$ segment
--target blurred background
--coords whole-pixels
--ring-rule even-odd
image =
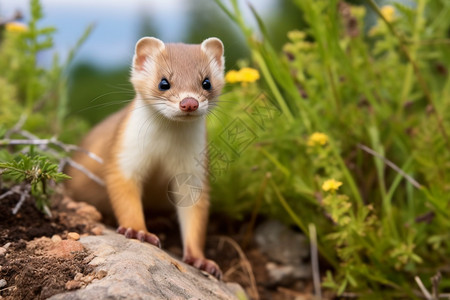
[[[226,69],[236,68],[236,60],[248,58],[249,54],[242,34],[237,27],[220,9],[213,1],[202,1],[198,0],[186,1],[177,0],[161,1],[132,0],[128,1],[117,1],[101,0],[97,1],[75,0],[60,1],[56,0],[41,0],[45,15],[40,26],[52,26],[58,28],[54,38],[54,48],[49,52],[41,54],[39,64],[50,65],[53,59],[53,52],[58,52],[61,60],[65,59],[77,40],[89,25],[93,25],[94,29],[77,53],[70,67],[69,86],[69,103],[70,115],[82,116],[92,125],[119,108],[124,100],[134,98],[129,81],[129,69],[136,41],[143,36],[155,36],[166,42],[198,43],[211,36],[219,37],[226,46]],[[301,27],[302,22],[299,18],[298,9],[288,0],[265,0],[259,1],[253,0],[248,2],[240,1],[244,16],[251,24],[255,22],[246,3],[253,5],[266,21],[275,45],[280,48],[287,40],[286,32],[291,29]],[[4,17],[12,16],[18,11],[24,16],[23,21],[27,23],[30,13],[29,0],[0,0],[0,15]],[[105,107],[104,103],[119,103]],[[284,22],[278,22],[282,18]]]
[[[52,62],[54,53],[58,53],[61,60],[65,60],[71,49],[88,26],[93,25],[93,30],[76,55],[69,69],[69,115],[81,117],[93,125],[112,112],[120,108],[124,101],[133,98],[133,92],[128,80],[129,70],[135,43],[141,36],[155,36],[167,42],[199,43],[206,38],[213,36],[219,37],[224,43],[226,55],[226,70],[236,68],[237,59],[245,59],[250,56],[243,35],[237,27],[213,1],[192,0],[188,1],[177,0],[159,1],[140,0],[118,1],[100,0],[96,1],[80,0],[41,0],[45,16],[39,26],[51,26],[58,29],[53,38],[54,46],[51,50],[40,54],[38,63],[43,66],[49,66]],[[248,5],[252,5],[264,19],[274,46],[278,51],[287,40],[286,32],[295,28],[304,28],[297,6],[290,0],[251,0],[238,2],[247,24],[257,27]],[[28,22],[30,14],[29,0],[0,0],[0,16],[7,19],[19,11],[23,16],[23,22]],[[369,25],[374,15],[368,15]],[[387,1],[377,1],[380,5]],[[107,103],[114,105],[103,105]]]

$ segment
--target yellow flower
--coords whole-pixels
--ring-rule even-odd
[[[389,22],[391,22],[394,20],[395,16],[395,9],[394,7],[390,5],[385,5],[387,6],[384,6],[380,9],[381,13],[385,19]]]
[[[242,79],[241,81],[244,82],[254,82],[260,78],[260,75],[257,69],[250,68],[246,67],[248,68],[242,68],[239,72],[241,73]]]
[[[243,82],[253,82],[259,79],[260,77],[258,70],[251,68],[245,67],[238,71],[234,70],[231,70],[226,73],[225,78],[226,82],[230,83]]]
[[[231,70],[226,73],[225,78],[226,82],[231,83],[235,83],[240,81],[240,75],[238,71],[234,70]]]
[[[5,27],[6,31],[11,32],[20,32],[18,33],[24,32],[28,30],[28,27],[24,24],[16,22],[9,22],[11,23],[6,23]]]
[[[337,181],[334,179],[329,179],[324,182],[322,186],[322,189],[327,192],[328,191],[334,192],[335,191],[339,189],[339,188],[342,184],[342,182]]]
[[[386,6],[381,7],[380,10],[381,13],[386,20],[386,21],[390,23],[390,22],[394,21],[395,17],[395,9],[394,7],[390,5],[386,5]],[[381,27],[380,20],[378,20],[376,24],[369,30],[368,34],[369,36],[373,36],[377,35],[380,31]]]
[[[308,138],[307,145],[311,147],[317,146],[321,146],[325,145],[328,141],[329,139],[327,135],[323,133],[317,132],[315,132]]]

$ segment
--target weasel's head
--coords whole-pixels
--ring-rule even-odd
[[[158,39],[151,37],[146,37],[139,40],[136,47],[133,63],[131,80],[137,93],[137,97],[145,102],[152,110],[168,119],[176,121],[185,121],[194,120],[204,115],[212,108],[224,85],[224,48],[222,42],[216,38],[209,38],[197,45],[179,44],[165,44]]]

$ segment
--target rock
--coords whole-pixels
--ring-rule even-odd
[[[61,204],[66,207],[71,203],[74,202],[71,198],[65,195],[61,201]]]
[[[311,278],[312,274],[310,266],[296,265],[297,266],[291,265],[279,265],[272,262],[266,263],[266,269],[268,273],[269,279],[268,286],[290,285],[295,281],[299,279],[307,279]]]
[[[4,279],[0,279],[0,289],[6,286],[7,286],[7,281]]]
[[[84,276],[79,280],[87,284],[91,282],[92,282],[95,277],[92,275],[88,275]]]
[[[53,235],[51,239],[52,241],[56,243],[57,242],[63,241],[62,240],[62,238],[58,235]]]
[[[73,257],[73,256],[76,252],[80,252],[84,250],[83,246],[80,242],[72,240],[63,240],[61,241],[53,244],[47,252],[48,255],[58,257],[68,258]]]
[[[84,284],[82,282],[74,280],[69,280],[71,281],[66,282],[65,287],[66,290],[75,290],[81,288]]]
[[[67,197],[66,196],[63,202],[66,206],[67,209],[74,210],[78,209],[80,206],[80,202],[75,202],[69,198]]]
[[[3,248],[8,249],[10,247],[11,243],[12,242],[10,242],[6,243],[4,246],[3,244]]]
[[[76,241],[80,239],[80,235],[78,233],[74,232],[70,232],[67,234],[67,238],[70,240],[72,240]]]
[[[0,256],[4,256],[6,254],[7,250],[6,248],[2,247],[0,247]]]
[[[89,264],[96,265],[94,280],[84,288],[75,291],[71,291],[51,297],[52,300],[111,299],[246,299],[245,293],[239,285],[222,282],[207,274],[172,257],[162,250],[147,243],[142,243],[136,240],[127,239],[111,230],[105,229],[104,235],[83,237],[79,241],[96,256]]]
[[[100,221],[102,217],[99,211],[93,206],[81,202],[82,206],[76,209],[76,213],[84,217],[96,222]]]
[[[100,225],[99,225],[97,226],[96,226],[91,229],[91,233],[94,235],[102,235],[103,233],[104,227]]]
[[[83,274],[81,273],[77,273],[74,278],[75,281],[80,281],[83,276]]]
[[[106,277],[107,273],[107,271],[103,270],[99,270],[96,274],[96,278],[98,279],[102,279],[102,278]]]
[[[266,269],[269,277],[268,284],[270,286],[290,285],[297,280],[302,279],[308,279],[312,277],[311,267],[309,262],[305,263],[302,261],[309,256],[309,248],[307,240],[305,236],[290,229],[279,221],[272,220],[264,223],[257,227],[255,234],[255,239],[261,251],[268,257],[269,261],[266,265]]]
[[[261,251],[268,256],[269,260],[283,264],[291,264],[296,265],[301,264],[303,259],[309,256],[309,248],[307,240],[303,234],[295,232],[280,222],[275,220],[270,220],[257,227],[255,234],[255,239]]]

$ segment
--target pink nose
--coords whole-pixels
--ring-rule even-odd
[[[197,110],[199,105],[198,101],[196,99],[190,97],[183,99],[180,103],[180,108],[182,111],[186,111],[188,112]]]

